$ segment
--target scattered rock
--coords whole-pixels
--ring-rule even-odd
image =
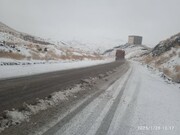
[[[5,127],[9,125],[8,119],[2,119],[4,120],[0,121],[0,127]]]
[[[98,76],[101,80],[104,76],[104,74],[99,74],[99,76]]]
[[[106,78],[103,80],[108,81],[108,79]]]
[[[52,98],[52,95],[50,95],[47,97],[48,99]]]
[[[180,33],[179,33],[175,35],[166,40],[162,41],[158,44],[156,45],[152,51],[152,55],[154,56],[158,56],[165,52],[169,50],[173,47],[178,46],[180,46],[179,39],[180,41]]]
[[[47,52],[49,50],[46,48],[44,48],[44,52]]]
[[[89,79],[82,79],[81,82],[82,83],[90,84],[91,82],[91,80]]]

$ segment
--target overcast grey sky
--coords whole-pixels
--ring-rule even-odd
[[[167,38],[172,35],[180,32],[180,0],[0,0],[0,21],[20,31],[35,35],[37,36],[59,40],[70,40],[77,39],[75,40],[94,41],[103,40],[104,38],[115,39],[113,40],[121,39],[127,42],[127,36],[134,34],[143,36],[143,43],[145,44],[154,46],[161,40]]]

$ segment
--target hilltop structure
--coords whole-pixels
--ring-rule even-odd
[[[131,44],[136,44],[141,45],[142,43],[142,36],[130,35],[128,38],[128,43]]]

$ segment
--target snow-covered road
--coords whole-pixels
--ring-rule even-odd
[[[180,108],[180,90],[177,85],[169,84],[166,82],[156,74],[141,65],[136,64],[138,63],[133,63],[133,70],[130,78],[126,86],[124,94],[123,93],[122,99],[118,106],[110,127],[107,134],[119,135],[117,134],[132,135],[171,135],[180,135],[180,114],[179,116]]]
[[[113,135],[142,135],[179,135],[180,133],[180,114],[179,116],[180,108],[180,90],[177,85],[167,83],[161,78],[156,74],[150,71],[145,67],[136,63],[131,63],[132,66],[126,74],[109,87],[106,91],[96,98],[81,111],[76,115],[68,122],[59,129],[57,125],[52,134],[61,135],[106,135],[104,134]],[[45,134],[52,133],[52,129],[50,133],[48,130]]]

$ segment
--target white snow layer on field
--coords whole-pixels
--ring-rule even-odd
[[[31,65],[18,65],[4,66],[0,66],[0,79],[10,78],[14,77],[25,76],[30,75],[43,73],[48,72],[63,70],[71,69],[75,68],[86,67],[100,64],[112,62],[114,60],[110,59],[105,59],[107,60],[91,60],[77,61],[65,62],[51,63]]]

